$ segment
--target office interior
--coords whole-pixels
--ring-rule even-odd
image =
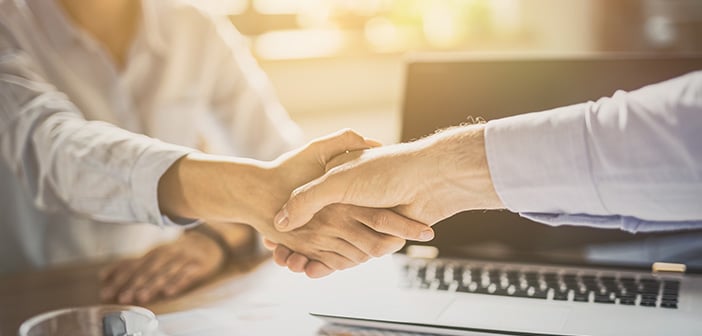
[[[273,84],[277,95],[293,120],[299,124],[307,141],[343,128],[351,128],[363,135],[386,144],[398,143],[401,139],[401,117],[406,61],[416,55],[457,53],[482,57],[520,55],[540,56],[622,54],[664,55],[669,54],[701,54],[702,48],[702,1],[695,0],[323,0],[188,0],[206,11],[219,15],[226,15],[245,38],[252,53]],[[148,307],[158,312],[198,311],[183,318],[194,323],[211,319],[202,308],[214,297],[221,297],[222,292],[206,292],[207,283],[195,288],[196,298],[177,299]],[[95,303],[92,294],[99,288],[86,279],[80,286],[90,294],[80,293],[80,288],[46,297],[19,311],[36,313],[69,305],[87,305]],[[5,315],[0,320],[0,336],[15,335],[17,323],[28,317],[12,311],[14,304],[1,297],[24,285],[33,284],[17,274],[0,274],[0,281],[6,288],[0,288],[0,312]],[[94,269],[84,269],[79,265],[61,265],[41,277],[58,279],[53,282],[36,282],[42,289],[36,293],[51,293],[54,282],[59,288],[78,276],[92,278]],[[245,278],[246,285],[227,287],[226,294],[237,293],[257,281]],[[164,321],[176,325],[180,315],[169,315]],[[218,276],[214,281],[215,287],[230,280]],[[71,269],[72,276],[61,275],[62,266]],[[292,282],[298,284],[309,280],[299,275]],[[480,111],[468,111],[467,115],[480,117]],[[250,321],[265,318],[256,315]]]
[[[702,51],[702,41],[698,38],[702,23],[702,6],[694,0],[627,0],[623,1],[587,0],[564,1],[550,0],[456,0],[424,1],[420,0],[306,1],[229,0],[224,2],[213,0],[205,3],[211,10],[229,12],[233,23],[250,40],[253,53],[272,81],[282,102],[292,116],[303,128],[309,139],[343,127],[350,127],[386,143],[394,143],[400,140],[399,128],[404,65],[410,54],[431,52],[579,54],[596,53],[689,53]]]

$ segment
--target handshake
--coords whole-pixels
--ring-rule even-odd
[[[407,240],[428,241],[434,238],[433,224],[458,212],[471,209],[490,209],[503,207],[492,185],[485,155],[483,125],[453,128],[414,142],[383,147],[347,129],[313,141],[302,148],[285,154],[271,162],[197,154],[190,154],[172,166],[160,180],[158,194],[162,212],[167,215],[250,225],[263,235],[265,246],[274,252],[274,259],[280,265],[316,278],[363,263],[369,259],[395,252],[403,247]]]

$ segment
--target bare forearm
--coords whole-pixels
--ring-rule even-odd
[[[474,125],[465,127],[457,127],[446,130],[428,139],[427,154],[434,161],[439,163],[438,168],[439,172],[438,177],[444,179],[444,183],[452,183],[462,192],[456,194],[455,204],[462,204],[463,210],[480,209],[499,209],[504,207],[495,190],[489,169],[486,153],[484,131],[485,125]]]
[[[270,205],[284,192],[276,186],[277,179],[267,163],[253,160],[228,158],[203,154],[191,154],[174,163],[160,179],[158,189],[159,204],[163,213],[170,216],[204,219],[210,221],[219,221],[245,223],[256,227],[263,223],[270,223],[275,209]]]

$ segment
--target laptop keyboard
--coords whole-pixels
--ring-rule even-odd
[[[464,264],[453,261],[431,260],[416,259],[405,265],[402,286],[408,288],[460,292],[548,300],[620,305],[677,309],[680,283],[677,279],[662,279],[649,276],[610,275],[597,273],[589,274],[585,272],[569,273],[560,271],[556,272],[503,268],[493,266]]]

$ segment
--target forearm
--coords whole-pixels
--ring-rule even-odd
[[[440,185],[444,184],[453,185],[454,195],[452,202],[458,205],[461,211],[477,209],[499,209],[505,207],[495,191],[488,165],[485,144],[485,125],[472,125],[447,129],[431,137],[427,138],[426,151],[429,158],[428,162],[438,163],[436,171],[440,174],[435,174],[437,179],[433,184]]]
[[[192,153],[173,164],[161,178],[158,185],[158,199],[162,212],[170,216],[236,223],[245,223],[258,228],[272,222],[273,214],[277,210],[275,204],[282,203],[284,192],[279,186],[279,177],[269,163],[253,160],[223,157],[197,153]]]

